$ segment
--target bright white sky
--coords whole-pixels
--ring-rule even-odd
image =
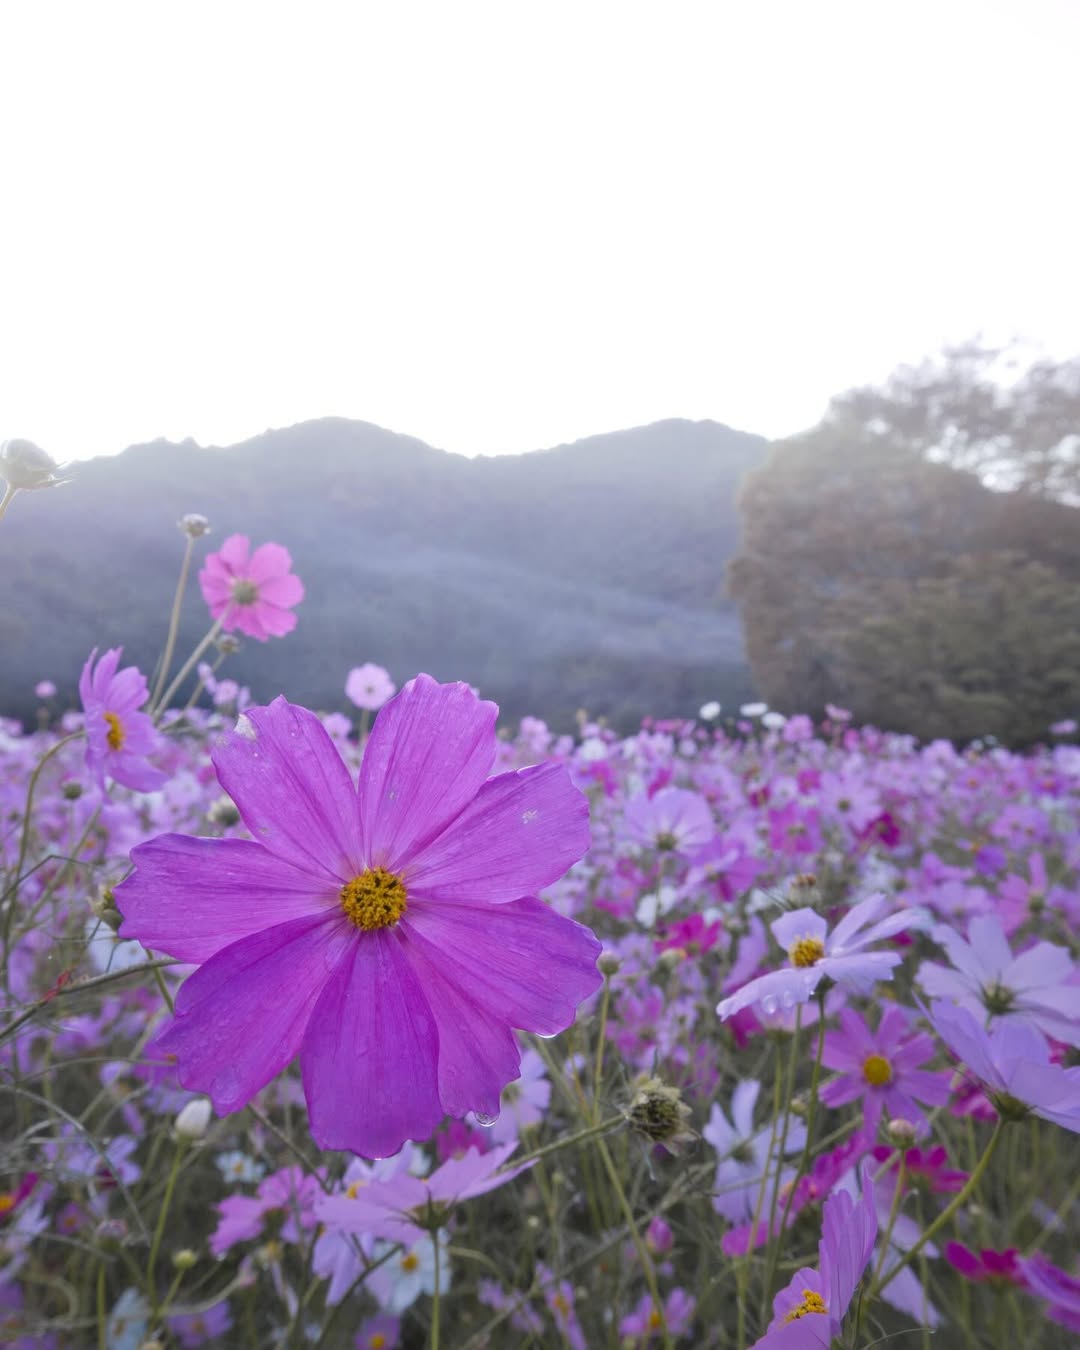
[[[464,454],[521,451],[670,416],[712,419],[775,436],[815,422],[830,395],[979,330],[994,338],[1022,335],[1063,356],[1080,349],[1076,72],[1080,56],[1078,0],[711,0],[377,3],[268,2],[0,2],[0,438],[26,435],[63,460],[164,436],[221,444],[318,415],[358,416]]]

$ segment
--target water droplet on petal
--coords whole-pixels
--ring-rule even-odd
[[[770,1016],[776,1014],[778,1007],[777,998],[772,995],[765,995],[761,1001],[761,1006],[764,1013]]]
[[[786,990],[782,993],[781,1002],[783,1007],[788,1010],[794,1008],[796,1001],[794,993],[790,990]]]
[[[474,1118],[477,1124],[484,1128],[491,1127],[498,1120],[498,1115],[490,1115],[479,1112],[473,1112]]]

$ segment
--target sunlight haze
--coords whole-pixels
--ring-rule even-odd
[[[832,395],[980,331],[995,341],[1020,336],[1063,356],[1080,348],[1075,103],[1080,6],[1068,3],[592,4],[566,4],[9,4],[0,9],[0,268],[0,438],[28,436],[63,461],[162,437],[222,445],[316,416],[357,417],[464,454],[518,452],[669,417],[710,418],[772,437],[813,424]]]

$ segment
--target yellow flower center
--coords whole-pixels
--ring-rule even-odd
[[[109,728],[107,735],[107,744],[110,750],[119,751],[125,742],[126,734],[122,723],[118,715],[107,711],[104,716]]]
[[[554,1307],[563,1317],[567,1317],[570,1312],[569,1302],[563,1294],[560,1292],[554,1295],[552,1302]]]
[[[384,1333],[380,1332],[375,1332],[371,1337],[369,1341],[369,1346],[370,1350],[383,1350],[387,1343],[387,1339]]]
[[[828,1309],[821,1295],[809,1289],[804,1289],[801,1302],[786,1315],[785,1322],[797,1320],[809,1314],[827,1314]]]
[[[390,927],[398,921],[407,908],[407,893],[401,877],[380,868],[365,871],[345,884],[340,892],[343,911],[352,924],[361,930],[370,931]]]
[[[0,1216],[7,1214],[15,1207],[15,1198],[13,1194],[9,1193],[2,1193],[0,1196]]]
[[[411,1272],[417,1268],[419,1264],[419,1259],[416,1253],[410,1252],[402,1257],[400,1264],[403,1271]]]
[[[789,949],[789,956],[792,966],[799,968],[807,968],[813,966],[825,956],[825,948],[823,943],[819,938],[805,937],[796,941]]]
[[[654,1307],[649,1314],[648,1323],[650,1330],[659,1330],[663,1325],[663,1319],[660,1313]]]
[[[893,1075],[890,1063],[884,1056],[877,1054],[871,1054],[864,1060],[863,1069],[865,1079],[871,1085],[876,1087],[888,1084],[891,1080]]]
[[[359,1180],[353,1182],[347,1187],[346,1192],[347,1197],[351,1199],[356,1199],[360,1190],[365,1183]]]

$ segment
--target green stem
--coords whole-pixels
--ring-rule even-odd
[[[896,1184],[885,1231],[881,1240],[881,1251],[872,1277],[874,1282],[880,1278],[887,1256],[890,1238],[894,1228],[899,1209],[906,1177],[906,1156],[901,1152]]]
[[[430,1346],[432,1350],[439,1350],[440,1328],[440,1299],[441,1295],[440,1286],[440,1234],[436,1231],[433,1235],[434,1259],[434,1284]]]
[[[172,699],[208,647],[219,635],[230,610],[226,610],[221,617],[217,619],[194,650],[160,699],[153,707],[153,716],[156,722],[168,707]]]
[[[187,1148],[187,1140],[179,1139],[177,1145],[172,1165],[167,1182],[151,1246],[146,1273],[146,1281],[151,1303],[153,1322],[157,1321],[160,1308],[157,1295],[155,1276],[155,1267],[164,1232],[166,1221],[181,1163]]]
[[[1007,1122],[1004,1117],[999,1117],[992,1136],[986,1149],[964,1187],[883,1279],[875,1281],[870,1292],[871,1297],[879,1295],[891,1282],[915,1257],[969,1199],[975,1191],[1000,1141]]]
[[[601,1006],[597,1050],[593,1086],[593,1106],[594,1120],[599,1113],[599,1096],[602,1078],[607,1022],[610,1001],[611,983],[611,978],[610,974],[605,974]]]
[[[55,999],[97,988],[160,968],[173,966],[178,963],[170,958],[163,958],[124,969],[112,971],[63,986],[33,1003],[0,1031],[0,1046],[10,1039],[18,1030]]]
[[[673,1344],[667,1325],[653,1262],[641,1236],[631,1208],[605,1140],[600,1137],[597,1141],[597,1148],[620,1207],[643,1269],[653,1306],[660,1319],[660,1330],[666,1350],[672,1350]]]
[[[520,1158],[516,1158],[508,1165],[516,1171],[524,1165],[547,1157],[552,1154],[594,1137],[607,1133],[625,1123],[625,1117],[621,1114],[554,1141]]]
[[[179,625],[182,600],[186,588],[194,546],[194,537],[187,534],[185,550],[173,603],[166,643],[158,674],[151,697],[151,708],[155,705],[165,683],[172,662]]]
[[[105,1260],[99,1260],[96,1287],[96,1297],[99,1350],[107,1350],[106,1280]]]

